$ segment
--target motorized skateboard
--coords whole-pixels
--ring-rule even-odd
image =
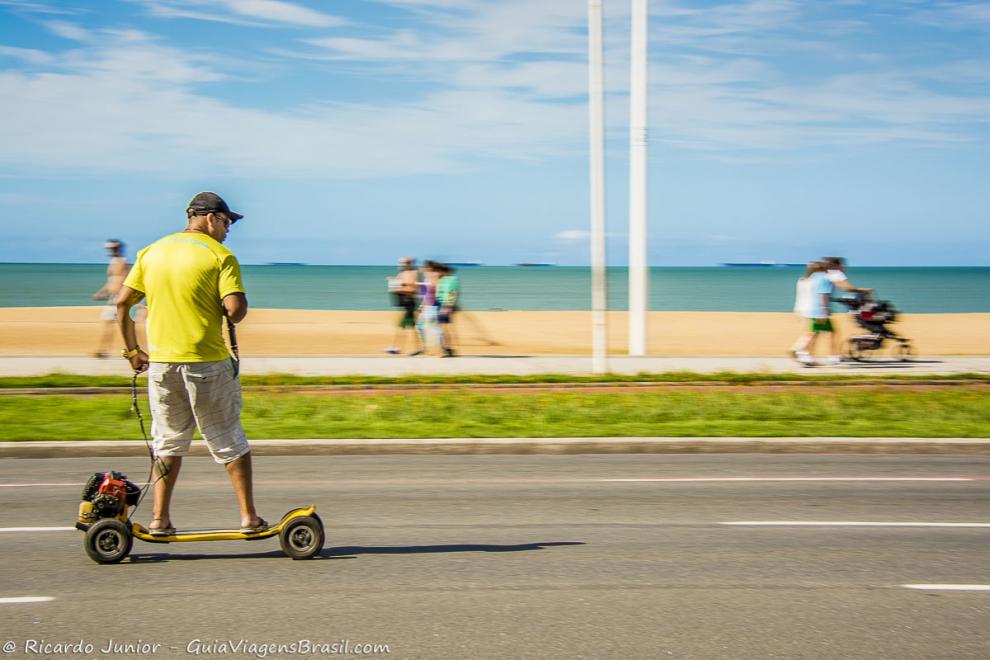
[[[134,538],[151,543],[167,543],[238,540],[260,540],[278,536],[282,550],[293,559],[308,559],[318,554],[322,548],[325,539],[324,528],[315,506],[290,510],[280,521],[261,532],[246,532],[236,529],[177,530],[168,535],[152,534],[146,527],[123,516],[99,519],[89,525],[79,521],[75,527],[86,532],[84,547],[88,556],[95,561],[103,564],[118,563],[130,554]]]

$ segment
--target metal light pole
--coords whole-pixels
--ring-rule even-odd
[[[603,35],[602,0],[588,0],[589,22],[589,100],[591,251],[592,281],[592,369],[595,374],[607,372],[607,299],[606,276],[605,219],[604,155],[604,108]]]
[[[648,0],[632,0],[630,106],[630,175],[629,224],[629,356],[642,356],[646,354],[648,290],[647,238],[647,201],[646,178],[647,154],[647,53],[648,31]]]

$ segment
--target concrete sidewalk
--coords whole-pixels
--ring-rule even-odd
[[[392,377],[411,375],[525,375],[549,374],[592,375],[591,358],[586,356],[468,356],[447,358],[376,356],[319,357],[245,357],[242,362],[242,373],[253,375],[281,373],[309,376],[333,376],[356,375]],[[727,372],[748,373],[759,372],[770,373],[896,375],[947,375],[963,373],[990,374],[990,356],[957,356],[917,357],[908,362],[883,361],[842,364],[807,368],[786,357],[644,357],[610,356],[609,371],[617,374],[658,373],[681,371],[701,373]],[[69,356],[44,357],[0,357],[0,376],[36,376],[57,373],[81,375],[131,375],[125,360]]]
[[[783,437],[748,438],[744,437],[594,437],[590,438],[459,438],[437,439],[317,439],[289,440],[251,440],[252,453],[259,456],[368,455],[403,454],[605,454],[628,453],[840,453],[885,454],[953,454],[990,455],[990,438],[903,438]],[[0,442],[0,458],[57,458],[147,456],[149,451],[143,441],[61,441],[57,442]],[[209,456],[203,442],[194,442],[191,451],[192,456]]]

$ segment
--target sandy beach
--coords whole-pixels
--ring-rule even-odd
[[[238,332],[241,354],[261,356],[336,355],[380,355],[392,342],[397,315],[393,312],[253,309]],[[788,313],[686,312],[652,312],[649,316],[649,354],[660,356],[778,356],[785,353],[803,327],[801,320]],[[590,355],[591,312],[462,312],[455,325],[458,351],[466,355]],[[56,307],[48,308],[0,308],[0,356],[91,355],[96,348],[102,330],[99,307]],[[894,326],[898,332],[912,339],[919,355],[990,355],[990,313],[954,314],[906,315]],[[609,351],[622,355],[626,349],[626,313],[609,313]],[[845,315],[837,317],[843,337],[855,332],[851,320]],[[120,342],[115,334],[111,346],[115,353]]]

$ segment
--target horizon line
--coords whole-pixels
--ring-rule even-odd
[[[675,265],[650,264],[648,268],[710,268],[714,269],[741,268],[748,270],[794,270],[805,265],[795,263],[761,264],[757,262],[721,262],[714,264]],[[510,267],[538,269],[553,268],[591,268],[590,264],[531,263],[527,262],[511,263],[491,263],[433,260],[438,262],[466,268]],[[241,266],[325,267],[396,267],[396,262],[382,263],[327,263],[305,262],[241,262]],[[851,269],[876,268],[990,268],[990,264],[933,264],[891,265],[861,264],[847,267]],[[0,266],[9,265],[106,265],[106,260],[99,261],[0,261]],[[613,264],[606,268],[628,269],[628,264]]]

